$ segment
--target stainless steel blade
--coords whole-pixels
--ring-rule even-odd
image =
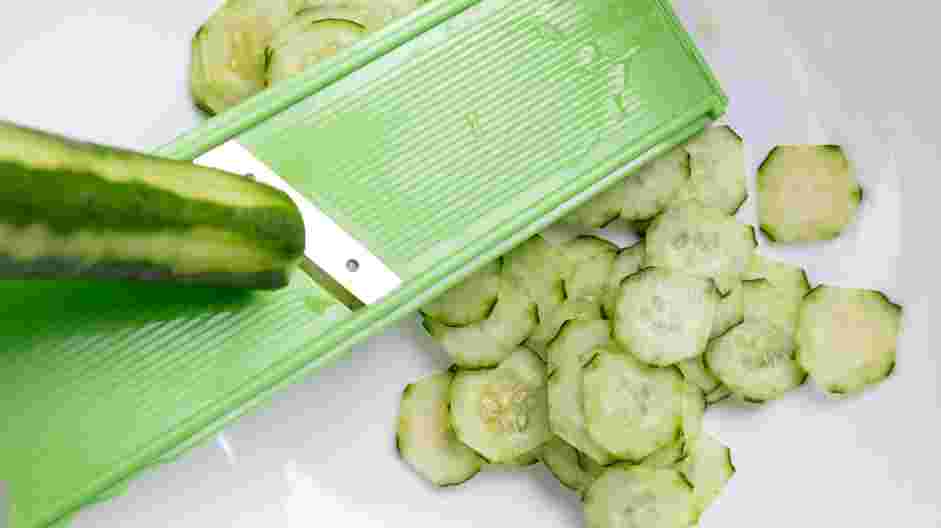
[[[197,164],[251,177],[258,181],[284,191],[298,207],[305,223],[306,241],[305,255],[313,266],[304,266],[305,270],[329,290],[333,285],[340,287],[364,304],[376,303],[401,285],[401,278],[389,268],[363,244],[348,233],[260,160],[249,150],[233,139],[195,159]],[[340,296],[343,292],[335,292],[335,296],[342,300]],[[328,284],[330,280],[335,281],[334,285]]]

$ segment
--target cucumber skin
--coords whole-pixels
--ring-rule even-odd
[[[303,256],[306,235],[303,220],[295,204],[280,191],[233,174],[102,145],[81,142],[41,131],[0,121],[0,141],[10,141],[0,152],[0,173],[5,183],[0,189],[0,227],[14,232],[13,240],[0,240],[0,279],[30,279],[79,278],[178,282],[219,287],[278,289],[287,286],[292,269]],[[77,240],[105,241],[110,236],[132,237],[159,234],[174,240],[194,242],[188,233],[202,228],[217,231],[220,242],[264,256],[266,264],[251,266],[233,258],[224,265],[199,266],[191,272],[174,271],[177,263],[206,264],[191,254],[152,261],[155,257],[110,250],[110,254],[90,256],[94,251],[84,253]],[[247,193],[252,204],[225,201],[226,195]],[[203,184],[221,192],[204,199]],[[42,233],[33,245],[30,228]],[[56,241],[52,248],[44,245],[50,236]]]

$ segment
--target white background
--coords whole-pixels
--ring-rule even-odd
[[[811,384],[780,401],[757,409],[723,408],[710,410],[707,427],[731,447],[738,472],[721,498],[700,522],[703,528],[830,526],[927,528],[941,526],[941,388],[941,353],[936,340],[939,317],[938,242],[940,197],[937,23],[941,10],[924,2],[677,0],[677,6],[732,98],[729,120],[749,142],[751,168],[777,143],[823,142],[844,144],[855,162],[867,193],[860,221],[839,241],[798,250],[762,250],[807,265],[812,281],[881,289],[907,307],[896,376],[860,397],[837,402],[820,395]],[[399,393],[405,384],[448,362],[411,319],[398,328],[357,348],[349,359],[278,396],[270,406],[235,423],[216,440],[135,481],[127,495],[79,513],[75,527],[440,526],[579,526],[582,517],[577,502],[539,465],[517,474],[489,470],[461,488],[438,491],[422,483],[396,458],[392,443]],[[63,1],[18,3],[0,18],[0,117],[106,143],[142,149],[161,145],[201,120],[191,105],[186,86],[189,39],[217,0],[166,2],[99,0],[94,7]]]

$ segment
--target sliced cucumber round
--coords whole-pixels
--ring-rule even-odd
[[[606,317],[612,320],[615,314],[617,301],[621,284],[625,278],[636,273],[642,268],[645,256],[645,243],[641,241],[627,248],[621,250],[618,254],[612,266],[610,274],[608,278],[608,284],[603,305],[603,310]]]
[[[562,485],[581,494],[593,482],[594,478],[582,468],[579,462],[578,451],[566,442],[557,437],[553,438],[543,446],[541,460]]]
[[[717,304],[720,298],[712,281],[694,277],[666,269],[648,268],[626,279],[622,284],[614,321],[615,337],[621,346],[643,362],[658,366],[668,366],[699,355],[704,351],[710,334]]]
[[[744,303],[747,314],[746,319],[767,322],[783,331],[785,335],[792,337],[795,331],[798,312],[804,296],[792,291],[786,291],[773,285],[768,279],[752,279],[743,282]]]
[[[757,185],[759,194],[758,213],[762,231],[774,242],[786,243],[825,240],[837,238],[854,219],[862,199],[863,191],[856,179],[849,162],[842,148],[838,146],[795,145],[774,147],[758,171]]]
[[[299,19],[297,23],[303,25],[303,30],[298,32],[288,39],[276,34],[275,41],[266,51],[266,81],[270,85],[301,73],[308,67],[332,57],[342,50],[351,46],[368,34],[366,27],[354,21],[343,19],[320,19],[319,17],[312,20]]]
[[[591,457],[578,450],[578,458],[580,466],[590,478],[592,482],[603,473],[606,466],[601,465]]]
[[[548,396],[550,428],[554,433],[601,465],[608,465],[614,461],[613,456],[593,440],[587,433],[583,408],[582,369],[587,362],[591,360],[597,348],[611,344],[611,330],[608,321],[573,321],[567,322],[548,349]]]
[[[883,293],[871,290],[820,286],[807,295],[800,310],[796,341],[798,361],[820,387],[833,394],[844,394],[858,392],[887,378],[895,369],[897,340],[901,325],[902,307],[891,302]]]
[[[709,369],[732,391],[747,401],[758,402],[770,401],[803,384],[807,375],[794,359],[794,341],[790,334],[766,321],[748,319],[743,323],[711,342],[705,356]]]
[[[254,0],[228,0],[199,29],[192,40],[192,52],[190,86],[192,94],[198,106],[211,114],[220,113],[261,91],[265,86],[266,50],[278,28],[289,20],[292,14],[285,0],[266,2]]]
[[[595,302],[600,305],[608,286],[608,280],[618,253],[618,247],[610,242],[593,236],[582,236],[564,244],[561,249],[563,256],[570,262],[570,270],[564,280],[565,292],[568,299],[581,299]]]
[[[450,387],[454,374],[450,372],[441,372],[407,386],[402,396],[396,438],[396,444],[399,454],[421,476],[437,486],[448,486],[463,483],[478,473],[484,463],[479,455],[458,440],[450,425],[448,408]]]
[[[687,528],[696,522],[699,513],[691,486],[677,470],[619,464],[606,469],[590,487],[585,495],[584,506],[587,526],[593,528]]]
[[[752,256],[747,267],[744,279],[766,279],[777,288],[782,291],[791,292],[797,297],[802,298],[812,289],[805,270],[797,266],[787,263],[774,260],[755,252]]]
[[[655,468],[673,468],[685,455],[685,440],[680,434],[675,440],[664,447],[656,451],[641,461],[640,465]]]
[[[744,321],[745,317],[745,299],[744,292],[741,281],[736,280],[734,281],[729,281],[730,287],[730,291],[723,296],[717,304],[709,338],[715,338],[723,334],[733,327]]]
[[[501,280],[498,301],[488,318],[480,322],[464,326],[448,326],[428,317],[424,318],[423,325],[429,333],[448,353],[457,365],[464,368],[479,368],[494,367],[511,355],[520,344],[526,340],[537,325],[535,306],[526,294],[520,290],[516,284],[508,280]]]
[[[507,254],[503,261],[503,274],[521,287],[537,305],[539,320],[547,319],[549,314],[560,306],[565,299],[564,279],[571,269],[567,259],[563,256],[560,250],[540,235],[531,238]]]
[[[748,198],[744,142],[741,137],[728,126],[718,126],[709,128],[684,146],[690,157],[690,182],[677,193],[677,200],[682,201],[691,199],[729,214],[735,214]]]
[[[588,201],[562,219],[560,223],[590,229],[604,228],[619,218],[624,200],[625,189],[622,182],[618,182],[611,188],[599,194]]]
[[[683,438],[687,441],[696,437],[701,430],[707,403],[703,392],[696,387],[688,383],[685,383],[681,395],[681,426],[683,433]]]
[[[497,301],[500,288],[500,273],[501,265],[499,259],[487,265],[433,301],[425,305],[421,310],[423,314],[445,325],[454,326],[464,326],[481,321],[488,317]]]
[[[690,155],[681,147],[677,147],[661,157],[655,160],[628,177],[623,184],[624,189],[621,216],[628,221],[641,221],[650,219],[662,212],[674,199],[678,192],[690,181]]]
[[[601,349],[583,369],[583,403],[588,434],[600,446],[622,460],[639,461],[673,441],[679,432],[681,424],[683,381],[676,369],[660,369],[646,366],[624,353]]]
[[[451,422],[459,440],[473,449],[490,462],[496,464],[512,462],[540,447],[551,439],[548,424],[548,411],[545,380],[546,376],[545,364],[531,350],[519,348],[497,368],[474,371],[459,371],[452,382],[450,396]]]
[[[721,382],[706,368],[702,355],[682,361],[676,365],[679,369],[688,383],[700,389],[703,393],[708,394],[714,391],[721,386]]]
[[[331,19],[350,20],[364,27],[370,32],[378,31],[390,23],[411,13],[427,2],[427,0],[287,0],[292,13],[301,16],[317,17],[321,19]]]
[[[536,352],[542,359],[548,360],[547,348],[557,337],[564,324],[569,321],[578,320],[583,321],[602,320],[601,306],[589,300],[569,299],[554,311],[548,314],[547,318],[540,321],[525,344],[529,348]]]
[[[744,273],[757,245],[753,228],[740,223],[718,209],[706,207],[694,200],[673,206],[656,218],[647,231],[645,266],[667,268],[702,277],[714,279],[722,295],[728,294]]]
[[[735,472],[730,450],[710,434],[703,432],[687,442],[687,457],[678,466],[686,478],[693,485],[694,500],[699,513],[705,511],[721,493]]]

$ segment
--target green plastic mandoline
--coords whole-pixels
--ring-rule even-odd
[[[665,0],[436,0],[332,59],[266,91],[157,150],[163,156],[190,161],[231,140],[237,140],[401,277],[401,285],[381,300],[358,309],[349,308],[301,270],[287,289],[275,292],[239,292],[149,284],[62,282],[0,282],[0,477],[11,485],[12,528],[45,526],[66,521],[78,508],[119,494],[128,480],[146,469],[171,460],[268,399],[277,389],[311,374],[369,336],[408,315],[486,263],[553,223],[645,162],[688,139],[725,111],[727,98]],[[318,239],[309,237],[308,246],[316,252]]]

